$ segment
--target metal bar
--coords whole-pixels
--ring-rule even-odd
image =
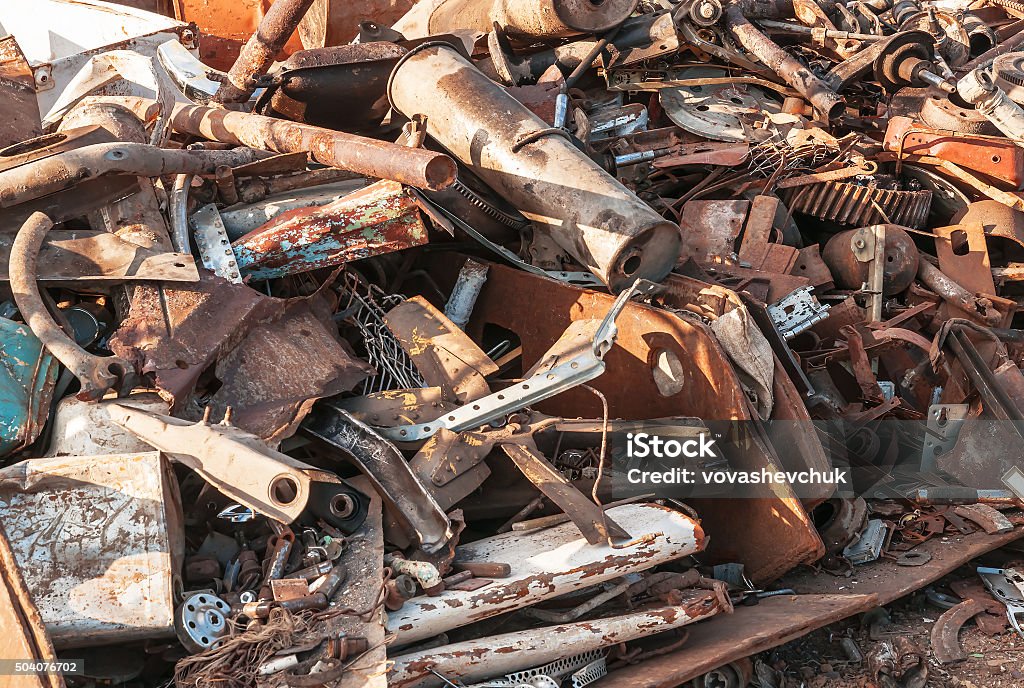
[[[754,55],[800,93],[828,120],[834,120],[844,113],[846,105],[844,100],[823,81],[761,32],[744,16],[741,7],[732,4],[726,11],[726,26],[730,33],[743,48]]]
[[[242,48],[237,58],[228,73],[226,82],[222,83],[213,99],[217,103],[237,103],[246,102],[252,95],[255,89],[252,83],[254,77],[265,74],[315,0],[275,0],[261,20],[256,30]]]
[[[456,163],[445,154],[396,144],[328,129],[255,114],[178,103],[171,114],[171,126],[174,131],[225,143],[248,146],[280,153],[308,152],[317,162],[373,178],[390,179],[415,187],[438,190],[448,187],[456,177]],[[148,111],[153,101],[140,98],[123,98],[141,116]]]

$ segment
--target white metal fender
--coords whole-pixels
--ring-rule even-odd
[[[407,645],[474,622],[535,604],[572,591],[593,586],[629,573],[638,572],[704,550],[705,536],[699,524],[682,512],[655,504],[629,504],[609,509],[606,514],[640,540],[621,548],[589,544],[572,522],[547,529],[524,533],[514,532],[498,535],[456,548],[455,562],[507,562],[511,567],[511,575],[473,591],[449,590],[436,597],[421,596],[407,601],[400,610],[388,614],[387,631],[396,635],[395,645]]]

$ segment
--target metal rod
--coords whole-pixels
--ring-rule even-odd
[[[173,110],[170,123],[174,131],[216,141],[284,153],[308,152],[319,163],[374,178],[394,180],[414,187],[439,190],[450,186],[456,177],[456,163],[445,154],[418,148],[414,148],[324,128],[260,115],[178,103]],[[145,98],[122,98],[142,117],[154,102]]]
[[[726,26],[730,33],[743,48],[755,56],[799,92],[828,120],[834,120],[845,112],[846,102],[823,81],[754,26],[744,15],[740,7],[733,4],[726,11]]]
[[[237,103],[246,102],[252,95],[255,89],[252,83],[253,78],[266,73],[277,55],[283,48],[312,4],[315,0],[275,0],[260,22],[256,30],[242,48],[237,58],[228,73],[226,82],[222,83],[213,99],[216,103]]]

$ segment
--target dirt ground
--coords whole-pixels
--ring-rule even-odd
[[[869,654],[878,651],[887,638],[906,637],[927,654],[928,670],[927,688],[1024,688],[1024,639],[1009,627],[997,635],[990,636],[982,633],[972,620],[960,632],[960,643],[969,656],[964,662],[941,666],[935,658],[929,639],[932,626],[944,610],[928,601],[923,593],[915,593],[887,607],[892,625],[876,625],[876,640],[872,640],[864,616],[856,617],[825,627],[759,656],[763,664],[757,674],[763,688],[875,688],[884,686],[871,677]],[[842,648],[843,638],[851,638],[864,657],[862,661],[852,660]],[[948,583],[964,577],[964,569],[936,584],[935,588],[949,594]]]

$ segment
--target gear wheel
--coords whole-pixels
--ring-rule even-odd
[[[997,57],[992,64],[992,72],[995,77],[996,84],[1004,91],[1010,99],[1019,104],[1024,103],[1024,52],[1012,52]]]
[[[522,229],[529,225],[529,221],[522,217],[513,215],[504,211],[469,187],[464,184],[457,178],[452,185],[452,188],[465,198],[472,204],[499,222],[515,229]]]
[[[927,220],[933,193],[928,190],[911,191],[881,188],[877,186],[844,182],[830,181],[817,184],[787,189],[783,193],[783,201],[792,212],[805,214],[820,219],[857,227],[881,223],[890,223],[913,228],[920,228]]]

